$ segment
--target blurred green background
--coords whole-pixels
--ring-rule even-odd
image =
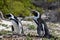
[[[4,15],[10,13],[14,14],[14,15],[18,16],[22,14],[24,16],[29,16],[31,9],[33,10],[37,10],[41,13],[43,13],[44,10],[43,7],[41,7],[37,6],[32,3],[33,0],[0,0],[0,11],[2,11]],[[50,3],[58,1],[56,0],[36,0],[34,1],[39,1],[43,3],[45,2]]]

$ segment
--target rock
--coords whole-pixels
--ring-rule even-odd
[[[1,34],[0,39],[4,37],[2,36]]]
[[[47,0],[33,0],[32,3],[37,6],[41,7],[45,9],[52,10],[54,10],[60,6],[60,3],[58,1],[54,2],[47,2]]]

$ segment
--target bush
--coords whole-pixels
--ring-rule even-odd
[[[28,25],[28,28],[31,30],[35,30],[36,29],[34,25]]]
[[[1,9],[0,10],[5,14],[11,13],[15,15],[15,16],[19,16],[21,14],[25,16],[29,16],[30,15],[30,11],[32,10],[29,9],[39,10],[37,11],[42,12],[41,8],[39,7],[37,7],[30,2],[33,0],[1,0],[0,2],[1,6],[0,7]]]

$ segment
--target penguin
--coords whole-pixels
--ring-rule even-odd
[[[12,28],[13,35],[14,34],[20,34],[20,29],[18,19],[17,17],[11,14],[7,14],[9,15],[6,15],[11,21],[13,25]]]
[[[49,31],[46,23],[41,17],[41,14],[37,11],[33,10],[30,12],[34,15],[33,19],[37,25],[37,33],[41,38],[42,36],[45,37],[49,38],[53,37],[53,38],[55,37],[51,35]]]

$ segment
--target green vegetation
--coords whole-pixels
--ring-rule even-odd
[[[4,15],[5,14],[11,13],[17,16],[19,16],[21,14],[24,16],[29,16],[31,9],[38,10],[41,14],[43,12],[43,8],[39,7],[36,6],[32,4],[32,0],[0,0],[0,11],[2,11]],[[56,0],[46,0],[46,2],[54,2],[58,0]],[[42,1],[43,2],[45,0],[38,0],[41,2]]]
[[[3,34],[11,33],[13,32],[9,31],[2,30],[1,32],[0,30],[0,34],[5,35]]]
[[[34,25],[28,25],[28,28],[31,30],[35,30],[36,29]]]
[[[27,35],[26,40],[32,40],[32,38],[28,36]]]
[[[11,13],[17,16],[19,16],[21,14],[24,16],[29,16],[31,9],[37,10],[42,13],[42,8],[37,7],[30,2],[33,0],[0,0],[0,5],[1,3],[0,8],[0,10],[5,14]]]
[[[31,34],[29,33],[28,33],[26,39],[28,40],[32,40],[31,36],[30,38]]]
[[[7,27],[9,25],[3,24],[0,23],[1,26]]]

